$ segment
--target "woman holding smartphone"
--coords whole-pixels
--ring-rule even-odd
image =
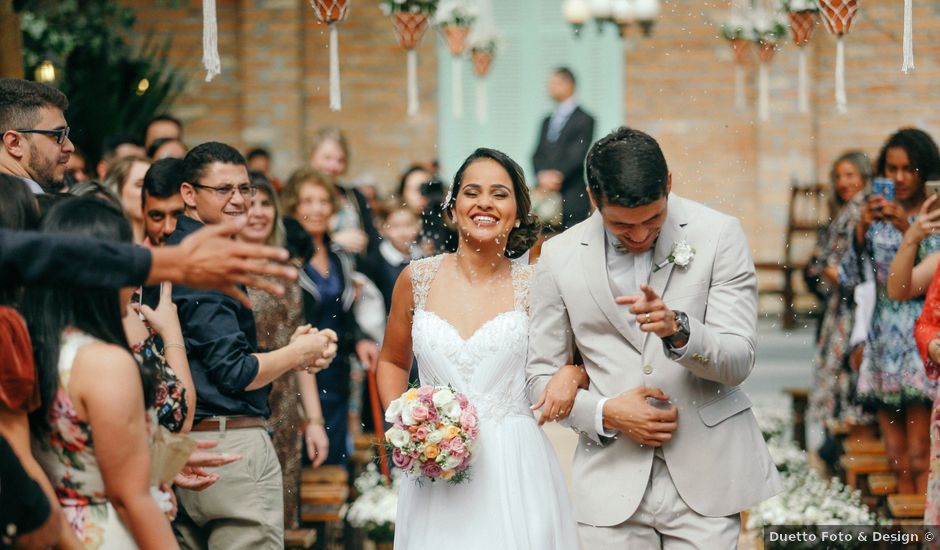
[[[940,250],[940,234],[916,235],[915,217],[921,210],[926,198],[925,182],[940,169],[940,154],[932,138],[921,130],[909,128],[900,130],[891,136],[882,148],[876,164],[876,174],[891,180],[873,189],[889,188],[881,194],[873,193],[863,206],[852,249],[841,265],[840,276],[850,287],[874,275],[878,296],[861,364],[857,391],[859,401],[876,412],[890,463],[898,479],[899,492],[925,494],[928,482],[930,409],[936,392],[936,382],[927,377],[913,337],[914,325],[924,305],[923,289],[916,291],[908,283],[904,292],[889,292],[889,278],[896,255],[907,258],[911,266]],[[894,200],[887,200],[891,186],[894,191]],[[896,280],[890,286],[897,291]]]

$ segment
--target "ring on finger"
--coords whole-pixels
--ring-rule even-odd
[[[650,313],[646,313],[645,318],[645,323],[651,323],[651,315]]]

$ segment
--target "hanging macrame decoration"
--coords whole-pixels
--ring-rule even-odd
[[[400,45],[407,51],[407,112],[409,116],[417,115],[419,108],[419,97],[417,75],[417,67],[418,61],[416,49],[428,27],[430,17],[436,5],[436,1],[431,2],[423,1],[408,1],[399,4],[399,3],[392,1],[398,7],[391,13],[393,26]]]
[[[904,0],[904,17],[902,55],[902,72],[908,74],[914,70],[913,39],[913,11],[912,0]]]
[[[728,41],[733,53],[734,65],[734,92],[736,110],[743,111],[747,108],[745,83],[746,79],[746,68],[750,59],[750,49],[752,41],[752,26],[749,19],[750,9],[747,0],[732,0],[731,11],[729,20],[721,26],[721,37]]]
[[[218,38],[217,23],[216,4],[215,0],[203,0],[203,56],[202,60],[206,73],[205,82],[211,82],[213,78],[221,72],[221,66],[218,48]]]
[[[329,73],[330,109],[335,112],[342,109],[339,64],[338,24],[346,19],[349,11],[349,0],[310,0],[311,4],[315,11],[318,21],[329,25]]]
[[[758,57],[760,62],[758,70],[758,113],[760,121],[767,121],[770,117],[769,101],[770,97],[770,66],[779,43],[786,35],[786,29],[780,20],[778,15],[769,10],[762,9],[755,12],[752,19],[754,25],[752,35],[758,50]]]
[[[843,114],[847,112],[847,98],[845,88],[845,55],[843,38],[850,31],[851,25],[858,9],[858,0],[818,0],[823,18],[830,33],[836,36],[837,42],[835,77],[835,98],[837,111]]]
[[[463,69],[461,59],[466,50],[468,36],[477,13],[474,5],[465,0],[445,0],[440,5],[435,15],[434,22],[439,29],[451,54],[451,88],[452,112],[455,119],[463,118],[463,88],[462,81]]]
[[[486,123],[487,117],[487,103],[485,78],[488,74],[490,70],[494,52],[484,48],[471,48],[471,58],[474,71],[478,78],[476,88],[476,116],[478,123],[482,124]]]
[[[798,109],[800,113],[807,113],[809,109],[809,92],[808,53],[806,47],[809,43],[818,25],[819,15],[815,2],[806,2],[807,9],[788,12],[789,26],[792,41],[798,48],[799,54],[798,91]]]

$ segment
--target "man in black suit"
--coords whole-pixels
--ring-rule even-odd
[[[579,106],[574,96],[576,84],[575,76],[568,68],[560,67],[553,72],[548,82],[548,94],[557,104],[551,115],[545,118],[541,126],[538,146],[533,156],[533,163],[537,178],[537,185],[545,193],[560,192],[563,203],[563,228],[567,228],[587,218],[592,210],[586,190],[583,176],[584,160],[593,138],[595,119]]]

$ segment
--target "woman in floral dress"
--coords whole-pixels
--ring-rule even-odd
[[[940,155],[934,142],[925,132],[915,129],[903,129],[892,135],[880,151],[875,173],[894,180],[896,201],[891,202],[878,195],[869,196],[862,210],[852,250],[844,259],[840,272],[845,286],[855,286],[868,270],[858,268],[867,260],[872,263],[878,296],[861,364],[857,392],[861,402],[877,411],[879,424],[891,466],[898,479],[899,493],[926,492],[929,461],[928,438],[931,406],[936,392],[936,382],[927,378],[913,336],[915,322],[922,310],[924,299],[915,294],[896,300],[888,296],[887,287],[891,264],[899,250],[913,255],[913,261],[918,262],[940,249],[940,234],[931,234],[916,243],[904,237],[925,200],[925,182],[940,166]]]
[[[849,340],[854,321],[854,303],[851,295],[839,285],[838,270],[844,256],[851,247],[854,233],[864,199],[864,191],[871,179],[871,160],[862,152],[850,152],[842,155],[833,163],[831,179],[840,208],[818,244],[813,257],[819,259],[818,264],[811,265],[811,274],[825,282],[831,288],[817,344],[813,382],[810,392],[809,418],[824,425],[827,431],[836,424],[861,424],[863,414],[853,399],[855,380],[846,364],[849,348]]]
[[[150,487],[150,435],[156,424],[152,410],[154,381],[153,374],[137,365],[127,346],[121,320],[133,290],[54,288],[29,288],[24,295],[23,308],[33,342],[41,395],[41,407],[31,415],[33,453],[51,482],[64,513],[76,535],[86,548],[169,549],[178,548],[169,520],[152,495]],[[41,230],[70,233],[121,242],[131,242],[131,228],[120,210],[108,203],[93,198],[73,198],[57,203],[44,217]]]

